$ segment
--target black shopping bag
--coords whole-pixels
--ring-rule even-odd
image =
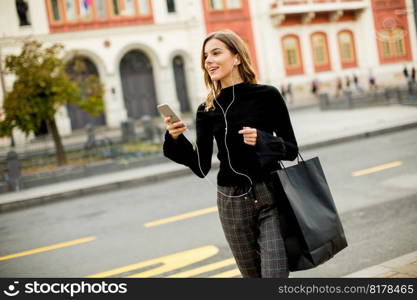
[[[290,271],[299,271],[313,268],[327,261],[344,248],[348,246],[342,225],[338,214],[326,179],[318,157],[304,161],[300,155],[301,158],[296,165],[273,172],[276,176],[275,187],[280,189],[280,194],[287,196],[278,201],[280,224],[288,258],[289,266]]]

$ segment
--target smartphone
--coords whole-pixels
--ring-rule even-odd
[[[165,117],[171,117],[171,122],[174,123],[180,121],[180,119],[174,112],[168,104],[161,104],[157,106],[157,107],[160,113]]]

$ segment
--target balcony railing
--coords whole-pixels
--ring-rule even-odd
[[[271,9],[270,14],[277,26],[284,20],[286,15],[294,14],[302,16],[303,23],[311,21],[314,17],[316,13],[328,13],[330,21],[334,21],[341,17],[344,11],[353,11],[359,14],[369,6],[369,2],[365,0],[276,0],[271,3]]]
[[[369,6],[368,1],[362,0],[276,0],[272,6],[272,13],[293,13],[316,12],[333,11],[338,9],[349,10],[363,9]]]

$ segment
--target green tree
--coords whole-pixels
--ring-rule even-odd
[[[0,123],[0,136],[10,136],[15,127],[20,129],[27,135],[40,129],[42,122],[46,123],[49,132],[52,136],[55,146],[58,165],[63,165],[67,163],[66,156],[55,120],[55,114],[60,107],[70,103],[77,104],[80,108],[93,115],[97,115],[104,110],[103,94],[104,89],[98,78],[92,75],[87,78],[74,76],[70,79],[65,70],[65,64],[62,58],[63,46],[59,44],[55,44],[47,48],[43,48],[41,43],[37,41],[28,41],[23,44],[22,52],[18,55],[8,55],[5,60],[5,69],[8,74],[13,74],[15,78],[12,90],[5,95],[3,106],[5,117]],[[81,63],[75,63],[75,71],[84,69]]]

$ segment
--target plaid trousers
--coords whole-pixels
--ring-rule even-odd
[[[254,184],[251,191],[247,195],[235,198],[226,197],[225,195],[234,196],[240,195],[245,193],[249,190],[249,186],[218,186],[217,203],[220,219],[225,236],[241,273],[243,278],[288,278],[289,272],[284,242],[281,233],[279,224],[276,194],[272,182],[260,182]]]

